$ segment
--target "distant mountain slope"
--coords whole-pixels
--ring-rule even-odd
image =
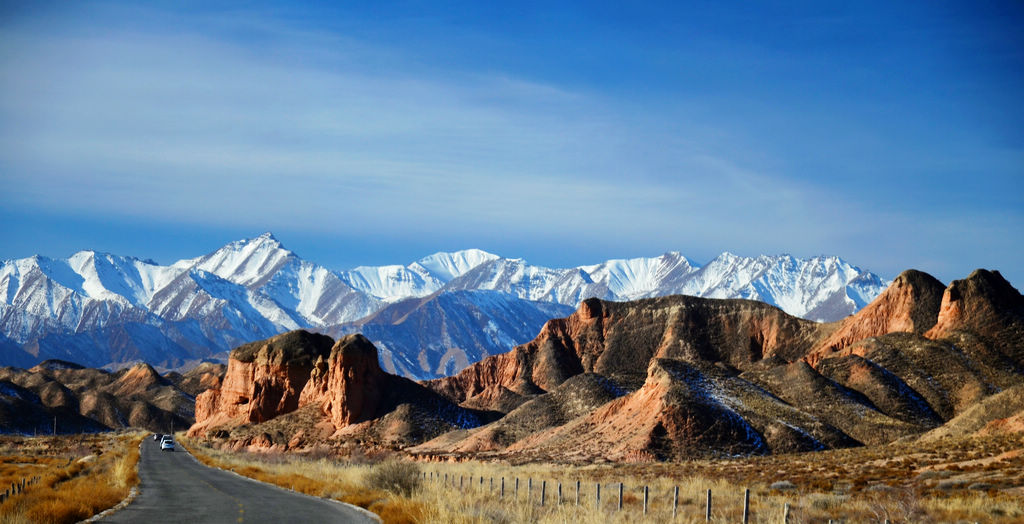
[[[181,390],[166,378],[161,376],[148,364],[139,364],[113,372],[83,367],[73,363],[59,360],[47,360],[29,369],[10,367],[0,368],[0,433],[42,434],[94,432],[129,427],[141,428],[156,432],[169,432],[186,427],[194,422],[194,396]]]
[[[745,258],[726,253],[702,267],[677,253],[562,269],[534,266],[521,259],[508,259],[476,249],[430,255],[407,265],[364,267],[336,272],[301,258],[268,233],[254,238],[232,242],[204,256],[164,266],[145,260],[83,250],[64,260],[37,256],[0,263],[0,364],[29,366],[48,358],[59,358],[97,367],[139,361],[174,368],[209,358],[224,358],[230,348],[290,330],[303,329],[340,334],[364,325],[380,348],[384,366],[416,378],[435,377],[530,339],[548,318],[562,315],[585,299],[624,300],[678,294],[726,298],[749,298],[775,305],[792,314],[815,320],[838,320],[860,309],[886,286],[882,279],[832,256],[801,259],[788,256]],[[421,321],[398,325],[381,319],[394,314],[396,308]],[[456,328],[439,330],[437,322]]]
[[[556,303],[522,300],[508,294],[490,291],[443,291],[424,298],[414,298],[393,304],[360,321],[339,325],[327,331],[333,337],[349,333],[362,333],[378,347],[383,368],[389,372],[417,379],[433,378],[451,374],[490,355],[501,353],[532,337],[547,320],[569,314],[574,308]]]

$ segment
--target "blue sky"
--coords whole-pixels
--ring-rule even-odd
[[[737,6],[724,2],[624,4],[377,2],[368,7],[278,3],[194,4],[60,3],[48,6],[4,2],[0,12],[0,259],[39,254],[61,257],[85,248],[170,261],[204,253],[232,240],[272,231],[289,249],[336,269],[362,264],[405,263],[435,251],[475,247],[549,266],[567,266],[676,250],[701,264],[725,250],[739,254],[834,254],[890,278],[906,267],[925,270],[948,282],[982,266],[1001,270],[1019,289],[1024,283],[1024,78],[1024,3],[1008,2],[771,2]]]

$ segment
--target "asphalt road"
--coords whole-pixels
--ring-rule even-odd
[[[147,436],[142,445],[139,467],[140,486],[138,495],[130,505],[98,521],[110,523],[324,523],[332,522],[357,523],[378,522],[359,510],[336,502],[291,492],[277,487],[243,478],[235,474],[202,465],[177,444],[174,452],[160,451],[158,442]]]

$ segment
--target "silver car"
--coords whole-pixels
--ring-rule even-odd
[[[161,442],[160,446],[162,451],[175,451],[175,446],[173,441],[170,437],[165,437]]]

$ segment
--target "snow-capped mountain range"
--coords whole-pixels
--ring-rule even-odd
[[[220,355],[240,344],[298,328],[334,333],[365,329],[383,350],[385,367],[415,378],[429,378],[456,371],[467,364],[533,338],[547,318],[566,315],[586,297],[625,300],[680,293],[715,298],[747,298],[771,303],[794,315],[816,320],[834,321],[859,310],[882,291],[889,283],[836,257],[795,258],[787,255],[749,258],[725,253],[701,267],[675,251],[653,258],[610,260],[596,265],[562,269],[534,266],[521,259],[510,259],[475,249],[431,255],[412,263],[334,271],[303,259],[287,249],[268,232],[255,238],[233,242],[207,255],[165,266],[146,260],[83,250],[63,260],[39,256],[0,262],[0,365],[30,366],[45,358],[60,358],[95,367],[140,360],[169,367]],[[419,330],[401,323],[418,318]]]

